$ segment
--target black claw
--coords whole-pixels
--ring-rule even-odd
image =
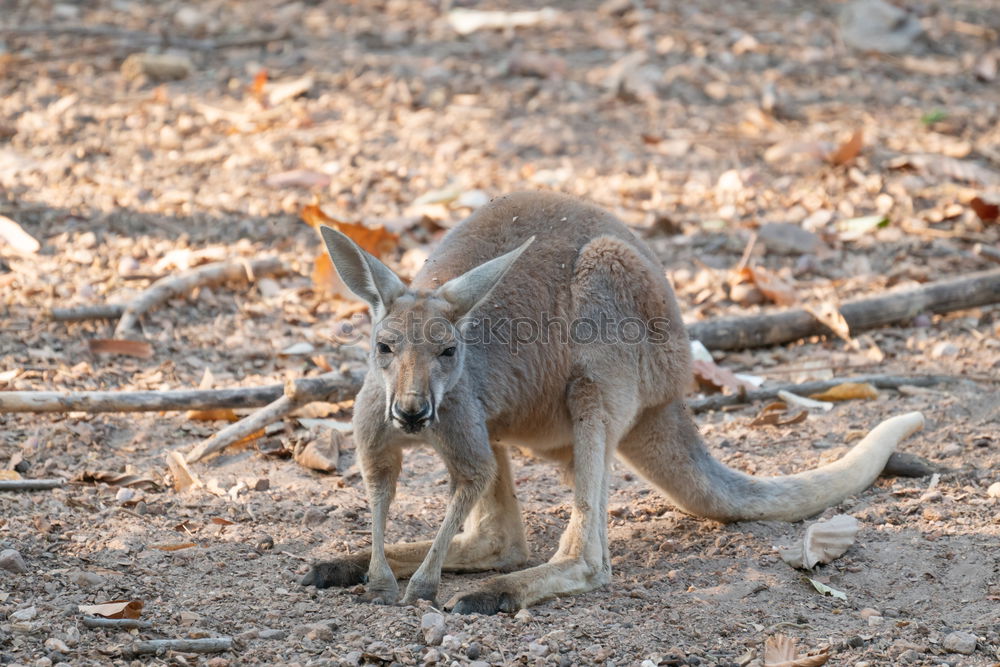
[[[331,587],[347,587],[363,583],[367,580],[367,569],[365,564],[354,560],[345,558],[333,561],[317,563],[303,577],[300,583],[304,586],[314,586],[319,589]]]
[[[475,613],[489,615],[500,613],[512,613],[518,611],[518,606],[511,594],[504,592],[491,592],[483,591],[468,594],[461,597],[452,608],[452,613],[463,614],[470,614]]]

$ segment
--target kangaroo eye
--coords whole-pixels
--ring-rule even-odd
[[[456,347],[452,346],[445,349],[440,353],[440,356],[447,357],[451,357],[455,355],[456,351]]]
[[[392,354],[393,351],[391,347],[385,343],[379,342],[377,345],[377,352],[380,354]]]

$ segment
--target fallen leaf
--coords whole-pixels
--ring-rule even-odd
[[[183,55],[169,54],[135,53],[126,58],[122,63],[120,70],[125,79],[134,79],[144,76],[153,81],[159,82],[183,79],[190,75],[194,68],[190,59]]]
[[[265,69],[261,69],[256,74],[249,88],[250,94],[261,102],[263,99],[265,87],[268,81],[268,71]]]
[[[833,165],[844,165],[854,160],[860,152],[863,146],[863,133],[860,129],[855,131],[849,139],[843,143],[833,152],[827,158]]]
[[[847,599],[846,593],[833,588],[814,579],[807,577],[808,581],[812,584],[817,591],[825,595],[829,595],[836,598],[846,601]]]
[[[225,421],[234,422],[239,420],[239,416],[235,413],[233,409],[227,408],[214,408],[216,409],[190,410],[186,413],[186,418],[193,421]]]
[[[429,191],[419,196],[413,201],[413,205],[418,206],[434,204],[448,204],[456,200],[462,195],[462,189],[453,185],[436,190]]]
[[[309,358],[316,366],[325,372],[332,372],[333,368],[329,362],[324,355],[315,355]]]
[[[795,304],[798,300],[794,287],[782,279],[776,274],[762,267],[747,267],[754,283],[767,298],[778,305],[787,306]]]
[[[800,655],[797,648],[797,639],[791,638],[779,634],[766,639],[764,650],[764,667],[817,667],[826,663],[829,658],[828,649],[814,656]]]
[[[827,302],[815,305],[804,305],[802,308],[812,315],[818,321],[829,328],[836,335],[847,342],[857,346],[856,342],[852,339],[849,325],[837,306],[831,303]]]
[[[279,352],[279,356],[295,356],[308,355],[313,353],[315,349],[313,345],[304,341],[300,341],[285,348]]]
[[[834,407],[832,403],[818,401],[803,397],[784,390],[778,391],[778,397],[787,403],[808,409],[819,409],[825,412],[830,410]]]
[[[333,472],[337,471],[341,440],[346,436],[337,431],[330,431],[328,437],[319,439],[309,442],[300,450],[294,453],[294,460],[305,467],[323,472]]]
[[[15,470],[11,470],[5,469],[0,471],[0,480],[18,480],[22,479],[21,475]]]
[[[978,196],[970,201],[969,205],[983,222],[995,222],[1000,216],[1000,205],[994,202],[988,201]]]
[[[810,395],[810,398],[822,401],[842,401],[859,399],[868,400],[874,400],[878,398],[878,392],[876,388],[869,383],[857,383],[850,382],[837,385],[823,392]]]
[[[820,563],[828,563],[845,553],[855,541],[855,536],[860,528],[859,522],[852,516],[840,514],[823,521],[813,523],[806,530],[802,540],[793,546],[779,551],[782,559],[793,567],[811,569]]]
[[[730,370],[719,366],[713,362],[697,359],[692,361],[692,370],[696,379],[719,389],[726,389],[735,392],[756,389],[752,383],[741,380]]]
[[[163,551],[174,551],[181,550],[197,546],[197,544],[193,542],[182,542],[178,543],[164,543],[148,545],[148,548]]]
[[[285,101],[293,99],[308,92],[312,87],[314,83],[314,79],[310,74],[293,80],[269,83],[266,83],[263,88],[264,93],[270,106],[276,106]]]
[[[122,473],[106,471],[83,471],[73,478],[73,482],[92,483],[103,483],[111,486],[126,487],[136,487],[151,490],[159,489],[159,484],[153,479],[148,477],[144,477],[131,473]]]
[[[847,241],[856,240],[867,235],[876,229],[888,226],[889,222],[887,216],[879,215],[862,216],[838,221],[835,226],[840,233],[840,239]]]
[[[139,600],[118,600],[105,603],[90,605],[79,605],[78,609],[81,613],[94,615],[112,619],[136,619],[140,618],[143,607],[143,602]]]
[[[210,520],[212,523],[225,526],[230,525],[235,525],[235,522],[229,520],[221,517],[212,517]]]
[[[765,406],[757,417],[750,422],[750,426],[760,426],[764,425],[781,426],[785,426],[803,422],[808,416],[808,410],[802,409],[792,412],[787,411],[788,405],[782,402],[775,402]]]
[[[383,258],[398,246],[399,235],[388,230],[383,226],[369,227],[362,224],[340,221],[326,214],[319,205],[305,205],[300,213],[303,220],[318,232],[321,225],[329,226],[347,235],[366,251],[378,258]],[[355,298],[340,279],[327,253],[324,249],[315,259],[312,277],[314,285],[330,293],[345,298]]]
[[[15,221],[5,216],[0,215],[0,239],[12,248],[17,252],[25,254],[32,254],[37,253],[41,246],[38,240],[29,234]]]
[[[143,341],[120,339],[89,339],[88,344],[91,353],[95,355],[121,355],[147,359],[153,357],[153,347],[147,342]]]
[[[167,454],[166,460],[172,476],[172,481],[173,487],[176,492],[182,492],[192,487],[197,488],[204,486],[199,478],[191,471],[183,455],[177,451],[172,451]]]

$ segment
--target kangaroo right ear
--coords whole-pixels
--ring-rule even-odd
[[[327,226],[321,226],[320,231],[332,261],[343,281],[352,292],[371,306],[373,321],[377,322],[385,316],[392,301],[405,292],[407,288],[398,276],[382,262],[364,250],[346,235]]]

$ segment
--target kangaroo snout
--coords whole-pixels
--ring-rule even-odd
[[[433,407],[430,401],[424,396],[413,394],[408,394],[403,397],[393,401],[391,407],[391,415],[394,423],[407,433],[415,433],[421,430],[433,419]]]

